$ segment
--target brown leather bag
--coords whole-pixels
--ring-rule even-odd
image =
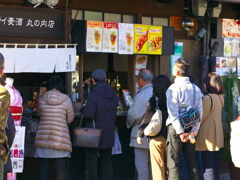
[[[80,122],[79,127],[74,127],[73,130],[73,146],[84,147],[93,148],[97,148],[99,147],[102,131],[101,129],[96,129],[95,126],[95,122],[93,118],[93,128],[91,128],[81,127],[82,122],[84,115],[82,115]]]

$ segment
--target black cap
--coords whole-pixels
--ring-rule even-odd
[[[96,69],[91,73],[91,77],[99,79],[105,79],[106,77],[106,72],[102,69]]]

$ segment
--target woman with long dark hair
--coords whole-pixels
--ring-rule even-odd
[[[205,77],[204,82],[206,89],[206,94],[203,99],[203,114],[200,128],[197,135],[196,140],[196,150],[201,152],[203,167],[203,175],[205,180],[219,180],[220,178],[219,170],[220,152],[219,150],[224,146],[224,138],[222,120],[222,109],[224,105],[224,97],[223,99],[224,88],[220,76],[215,72],[211,72]]]
[[[153,89],[153,94],[152,96],[149,100],[144,117],[138,132],[138,138],[137,140],[139,144],[142,144],[141,140],[144,136],[144,130],[147,126],[151,120],[152,117],[156,110],[156,98],[158,98],[158,107],[162,112],[162,127],[159,133],[155,136],[148,136],[151,162],[152,170],[152,174],[153,180],[164,180],[167,178],[165,177],[166,171],[166,140],[167,134],[166,119],[168,118],[168,114],[166,104],[166,92],[171,83],[170,79],[166,76],[164,75],[160,75],[152,79]]]

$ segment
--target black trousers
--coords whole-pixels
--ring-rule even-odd
[[[85,149],[86,161],[86,168],[87,166],[86,173],[86,179],[89,180],[97,180],[98,178],[98,164],[99,164],[101,171],[102,176],[102,180],[112,180],[113,178],[112,160],[111,159],[112,152],[112,148],[101,149],[91,148],[87,148]]]
[[[49,174],[50,176],[51,164],[52,159],[54,162],[54,164],[56,175],[55,174],[56,180],[68,180],[68,159],[67,157],[65,158],[39,158],[39,166],[40,164],[39,171],[39,180],[48,180],[50,179]]]
[[[179,180],[180,178],[180,158],[182,151],[183,153],[185,158],[187,170],[188,170],[188,176],[189,180],[199,180],[197,162],[195,158],[195,144],[191,144],[190,142],[183,143],[180,138],[179,135],[177,135],[175,130],[172,125],[169,125],[168,128],[167,147],[167,164],[169,172],[169,175],[168,180]]]
[[[204,169],[203,177],[204,175],[204,180],[219,180],[220,178],[219,164],[220,158],[220,151],[204,151],[200,152],[202,153],[203,171]]]

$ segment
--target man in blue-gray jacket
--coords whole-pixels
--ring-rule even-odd
[[[138,174],[138,180],[147,180],[151,179],[151,171],[149,153],[149,145],[146,137],[142,138],[142,140],[141,144],[138,144],[137,139],[137,134],[145,112],[146,111],[147,103],[152,95],[153,94],[153,90],[152,81],[153,76],[152,72],[147,69],[142,69],[139,73],[136,80],[138,84],[139,88],[133,100],[133,103],[128,111],[127,120],[127,126],[128,128],[132,127],[130,143],[130,147],[134,147],[135,159],[135,164]]]
[[[95,69],[91,75],[91,79],[93,86],[88,96],[87,102],[86,106],[81,110],[84,115],[85,120],[84,127],[93,127],[93,120],[94,118],[96,128],[102,129],[102,134],[100,142],[99,148],[87,148],[85,149],[87,168],[87,173],[86,175],[88,180],[97,180],[98,178],[97,170],[98,158],[99,154],[99,159],[102,171],[102,180],[113,180],[113,174],[111,157],[112,153],[112,148],[114,145],[115,134],[116,112],[118,104],[119,99],[115,92],[113,88],[106,83],[106,72],[101,69]]]

